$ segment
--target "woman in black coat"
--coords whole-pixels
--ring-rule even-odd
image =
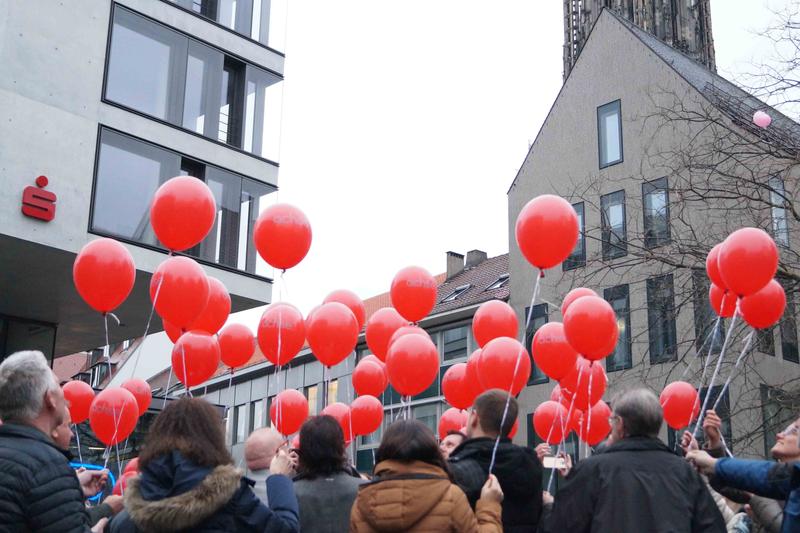
[[[226,446],[222,419],[213,406],[204,400],[184,398],[171,403],[155,420],[148,433],[139,460],[141,475],[130,481],[125,492],[125,510],[112,521],[111,533],[187,531],[195,532],[244,531],[279,533],[299,532],[298,507],[291,480],[286,476],[290,471],[290,463],[284,450],[272,462],[273,475],[266,480],[270,507],[266,507],[253,492],[242,472],[234,467]]]

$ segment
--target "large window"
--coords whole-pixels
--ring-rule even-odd
[[[579,236],[575,247],[571,254],[566,258],[562,264],[562,270],[570,270],[585,265],[586,259],[585,236],[584,202],[572,204],[578,218],[579,228]]]
[[[669,274],[663,276],[647,279],[648,324],[650,360],[652,364],[662,363],[677,360],[677,341],[675,315],[673,277]]]
[[[253,430],[264,426],[265,422],[264,400],[262,399],[251,402],[250,407],[250,418],[249,431],[251,434]]]
[[[626,215],[625,204],[625,191],[621,190],[601,196],[602,240],[602,252],[604,260],[611,259],[627,255]]]
[[[186,252],[198,259],[252,273],[256,271],[256,251],[251,241],[256,219],[266,196],[275,191],[272,187],[213,166],[190,159],[173,152],[107,129],[102,129],[94,191],[91,230],[95,232],[150,246],[160,246],[151,227],[149,216],[150,201],[158,187],[172,176],[188,173],[205,181],[214,195],[218,210],[214,225],[208,236],[198,246]]]
[[[42,352],[49,362],[53,361],[56,333],[56,325],[3,316],[0,314],[0,363],[7,356],[22,350],[37,350]],[[91,363],[99,362],[103,359],[99,359]],[[102,354],[102,350],[97,350]]]
[[[609,288],[604,290],[604,297],[609,303],[616,313],[619,332],[618,342],[613,353],[606,358],[606,368],[608,372],[627,369],[632,367],[632,356],[631,341],[630,320],[629,285],[620,285],[615,287]]]
[[[241,61],[174,30],[120,7],[115,8],[104,96],[107,101],[113,102],[272,161],[278,159],[282,89],[280,76]]]
[[[467,347],[469,327],[467,325],[442,331],[442,355],[444,361],[448,361],[467,357]]]
[[[243,36],[256,41],[278,51],[284,50],[286,16],[288,0],[168,0],[203,17],[207,18]]]
[[[318,414],[318,395],[319,385],[313,385],[305,387],[305,395],[308,401],[309,411],[309,416],[313,416]]]
[[[660,178],[656,180],[642,184],[643,202],[644,230],[645,234],[644,239],[646,248],[655,247],[670,242],[671,238],[669,216],[669,206],[668,183],[666,178]]]
[[[779,176],[775,176],[769,180],[769,185],[771,189],[770,194],[772,228],[772,232],[776,243],[781,246],[788,248],[789,244],[788,221],[785,207],[786,201],[786,194],[784,180]]]
[[[784,360],[796,363],[800,362],[800,358],[798,352],[798,341],[794,293],[784,283],[784,287],[786,294],[786,307],[779,323],[780,334],[781,338],[782,356]]]
[[[435,434],[439,433],[437,428],[439,415],[438,412],[438,404],[433,403],[416,406],[412,408],[412,418],[426,424]]]
[[[607,167],[623,161],[621,104],[619,100],[597,107],[598,148],[599,150],[599,164],[600,168]]]
[[[548,376],[537,367],[533,359],[532,342],[534,336],[538,329],[548,322],[548,307],[546,303],[534,305],[532,309],[526,306],[525,312],[526,322],[529,312],[531,313],[530,320],[526,331],[525,342],[525,346],[531,358],[531,373],[529,378],[528,385],[547,383],[549,380]]]
[[[234,418],[233,427],[235,431],[233,438],[232,444],[243,443],[247,436],[246,426],[247,418],[247,404],[243,404],[235,406],[234,411]]]
[[[338,384],[338,379],[333,379],[328,382],[327,391],[326,406],[338,401],[338,393],[339,389]]]

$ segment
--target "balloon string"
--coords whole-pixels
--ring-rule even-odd
[[[570,420],[575,404],[577,393],[578,392],[573,392],[566,418],[567,421]],[[580,386],[580,384],[583,372],[579,370],[575,388],[577,391]],[[552,485],[553,479],[555,473],[555,469],[552,469],[550,479],[548,483],[548,493]],[[562,444],[565,438],[563,429],[564,429],[562,424],[562,440],[558,448],[558,452],[560,452]]]
[[[110,385],[110,382],[112,377],[111,360],[111,348],[109,340],[108,319],[108,313],[103,313],[104,324],[105,334],[105,342],[106,346],[105,351],[105,357],[107,365],[108,371],[108,381]]]
[[[542,270],[537,269],[538,272],[535,283],[530,304],[528,310],[528,315],[526,318],[526,322],[525,329],[523,334],[523,338],[526,337],[529,330],[533,314],[534,306],[536,300],[539,294],[540,290],[540,283],[542,276]]]
[[[82,464],[83,462],[81,448],[79,431],[78,424],[73,424],[74,429],[75,431],[77,448],[79,460]]]
[[[591,428],[592,388],[593,374],[591,366],[595,362],[591,362],[589,368],[588,394],[589,400],[589,407],[585,412],[587,419],[586,435],[587,439],[589,438],[590,426]],[[589,444],[586,440],[586,453],[585,457],[588,458],[589,454]]]
[[[725,382],[722,389],[718,395],[712,408],[716,412],[717,408],[722,400],[729,387],[732,380],[744,359],[749,352],[756,332],[754,329],[746,338],[745,345],[736,362],[734,367]],[[731,458],[733,455],[726,442],[723,434],[720,432],[721,441],[725,452]]]
[[[504,409],[498,434],[495,441],[489,467],[489,474],[493,473],[493,468],[495,463],[496,455],[500,440],[503,435],[503,431],[505,424],[509,408],[517,373],[520,365],[520,361],[523,356],[523,350],[519,351],[518,352],[516,359],[514,370],[508,392],[508,394]],[[535,285],[539,286],[539,277]],[[534,289],[534,296],[537,291]]]
[[[144,332],[141,338],[141,342],[135,347],[134,352],[120,367],[120,371],[123,365],[135,355],[134,362],[134,366],[130,377],[136,377],[136,371],[138,364],[139,357],[141,352],[141,348],[144,343],[149,331],[157,302],[163,282],[165,276],[161,276],[158,283],[151,308]],[[171,250],[168,256],[172,256]]]
[[[237,428],[233,427],[234,422],[238,422],[233,415],[234,411],[234,394],[231,390],[234,371],[233,367],[230,370],[229,383],[227,389],[230,397],[228,411],[231,418],[231,440],[230,449],[232,454],[232,449],[234,444],[235,436]]]
[[[124,411],[124,403],[123,405],[118,418],[117,416],[115,407],[112,406],[112,417],[114,421],[115,430],[110,441],[115,442],[116,438],[118,432],[119,422]],[[105,456],[104,469],[106,469],[110,458],[111,446],[110,444],[106,446]]]
[[[283,407],[282,402],[278,402],[278,404],[276,407],[276,427],[282,427],[282,413]],[[280,379],[279,381],[282,365],[278,365],[275,376],[276,382],[276,388],[281,392],[280,385]]]
[[[271,419],[269,411],[270,401],[269,390],[270,392],[270,381],[271,375],[268,373],[266,377],[266,396],[264,402],[266,409],[265,418],[262,414],[262,419],[264,419],[265,427],[271,426]]]
[[[183,377],[184,387],[188,395],[191,396],[188,384],[189,379],[188,378],[185,362],[186,357],[185,356],[185,352],[184,345],[182,342],[181,347],[181,358],[183,373]]]
[[[565,423],[563,415],[563,411],[559,409],[559,418],[561,422],[562,438],[559,442],[556,453],[555,457],[558,457],[561,452],[564,441],[565,435],[564,428],[565,430]],[[556,470],[555,467],[551,469],[551,473],[547,488],[548,493],[550,493]],[[555,419],[551,428],[551,434],[555,424]],[[550,435],[548,435],[547,442],[549,445]]]
[[[737,301],[736,309],[732,318],[731,323],[727,331],[719,357],[707,389],[703,404],[693,431],[692,434],[692,438],[696,438],[697,433],[702,421],[709,402],[711,392],[720,370],[721,366],[731,335],[736,323],[736,319],[739,314],[739,302]]]
[[[121,481],[122,474],[120,460],[119,447],[118,442],[115,442],[116,459],[117,465],[118,477]],[[122,489],[122,484],[120,484],[120,488]]]

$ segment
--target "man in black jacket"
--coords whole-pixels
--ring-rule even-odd
[[[0,431],[0,531],[28,531],[62,533],[101,531],[108,520],[104,518],[90,531],[89,518],[84,503],[84,497],[99,490],[99,478],[91,473],[86,475],[82,486],[64,454],[51,439],[50,435],[66,418],[67,408],[61,388],[41,352],[27,351],[10,355],[0,366],[0,417],[3,421]]]
[[[493,473],[498,479],[504,494],[502,505],[502,520],[504,532],[508,533],[536,531],[542,508],[542,468],[533,451],[513,444],[507,436],[516,420],[518,412],[517,401],[501,389],[493,389],[483,393],[476,399],[467,424],[467,439],[450,453],[449,464],[454,480],[463,490],[473,508],[480,496],[481,488],[488,478],[493,449],[498,435],[502,435],[497,448]],[[508,403],[508,409],[503,423],[503,415]]]
[[[604,451],[581,462],[569,473],[557,495],[547,526],[550,532],[567,531],[571,533],[639,531],[672,533],[725,532],[726,528],[720,513],[700,476],[680,457],[673,453],[657,438],[662,422],[662,409],[658,399],[651,391],[642,388],[625,392],[612,402],[614,411],[611,418],[612,432],[609,445]]]

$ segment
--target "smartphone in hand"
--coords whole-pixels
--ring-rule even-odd
[[[544,456],[543,459],[543,468],[550,468],[561,469],[566,468],[566,461],[564,457],[560,456]]]

